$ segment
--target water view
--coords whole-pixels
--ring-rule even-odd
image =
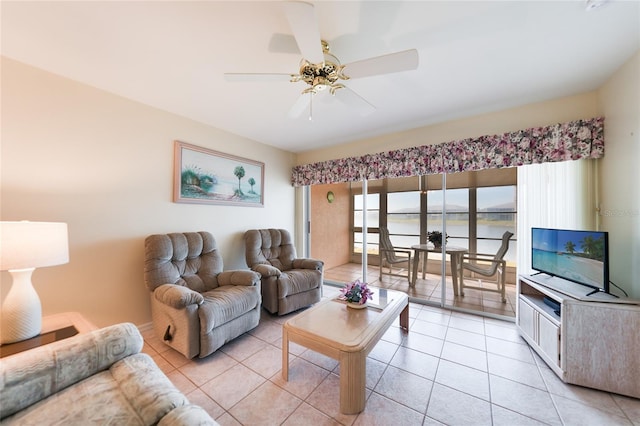
[[[501,244],[501,238],[505,231],[510,231],[516,235],[516,186],[511,186],[477,188],[476,222],[477,252],[485,254],[495,254]],[[427,190],[427,212],[426,217],[427,231],[443,231],[443,216],[442,211],[446,209],[446,233],[449,237],[446,244],[469,248],[469,188],[460,188],[446,190],[446,208],[443,209],[444,193],[440,190]],[[406,191],[404,192],[390,192],[387,196],[387,211],[386,219],[392,243],[397,247],[410,247],[419,243],[420,225],[420,191]],[[367,194],[367,227],[378,228],[380,221],[380,197],[378,193]],[[358,195],[354,197],[354,226],[362,226],[363,218],[363,196]],[[378,234],[368,234],[368,253],[378,253]],[[513,243],[504,259],[510,262],[516,262],[516,247]],[[358,252],[362,250],[362,234],[355,233],[355,247]]]
[[[491,240],[478,239],[477,242],[478,253],[495,253],[501,245],[501,238],[504,232],[508,230],[515,234],[515,222],[511,222],[507,223],[501,221],[493,223],[477,224],[478,236],[484,238],[496,238]],[[392,244],[397,247],[409,247],[420,243],[419,238],[419,222],[417,219],[413,221],[388,221],[388,227],[391,234],[410,234],[408,235],[391,235]],[[447,231],[448,239],[447,244],[462,247],[468,248],[468,223],[461,223],[451,224],[447,223]],[[377,252],[378,238],[378,234],[368,234],[368,239],[369,251]],[[512,244],[504,259],[510,262],[516,262],[516,253],[515,244]],[[442,224],[440,221],[437,226],[428,226],[429,230],[442,230]],[[356,233],[355,235],[357,243],[362,241],[362,234]],[[356,246],[360,251],[363,245],[356,243]]]

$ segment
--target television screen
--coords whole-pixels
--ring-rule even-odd
[[[609,293],[608,265],[608,232],[538,228],[532,228],[532,269],[591,287],[595,289]]]

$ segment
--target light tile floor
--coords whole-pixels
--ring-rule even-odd
[[[281,327],[287,317],[274,317],[264,311],[259,326],[204,359],[188,360],[165,345],[149,330],[142,332],[145,339],[144,352],[150,354],[175,385],[193,402],[203,407],[222,425],[474,425],[640,425],[640,400],[581,387],[563,384],[519,336],[514,323],[410,303],[410,331],[405,335],[395,322],[367,358],[367,401],[365,410],[357,415],[344,415],[339,412],[339,367],[336,361],[295,344],[290,344],[290,379],[286,383],[281,376]],[[336,295],[337,288],[325,286],[324,297]]]

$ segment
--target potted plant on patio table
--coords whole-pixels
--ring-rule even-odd
[[[427,240],[431,243],[433,244],[436,249],[441,248],[443,240],[443,236],[441,231],[435,230],[437,231],[431,231],[427,233]],[[448,236],[445,236],[445,240],[448,239]]]

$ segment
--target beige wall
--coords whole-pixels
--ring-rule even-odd
[[[591,92],[585,94],[543,102],[506,110],[433,125],[363,140],[351,143],[302,153],[297,155],[296,160],[297,165],[305,164],[333,159],[379,152],[408,147],[440,143],[472,137],[497,134],[533,127],[549,125],[573,120],[598,116],[597,92]]]
[[[611,281],[623,288],[634,297],[640,299],[640,108],[640,52],[638,52],[619,70],[613,75],[599,91],[600,106],[605,116],[605,155],[601,162],[600,172],[601,192],[600,216],[602,229],[609,232],[611,265],[610,276]]]
[[[58,76],[2,58],[1,133],[1,220],[61,221],[69,224],[70,262],[66,265],[37,269],[33,276],[34,285],[40,296],[45,314],[66,311],[79,311],[98,326],[127,320],[139,325],[150,322],[148,294],[143,281],[143,239],[149,234],[158,233],[205,230],[213,233],[221,247],[226,269],[246,267],[242,235],[247,228],[280,227],[294,230],[294,190],[289,182],[294,155],[160,110],[154,109]],[[172,202],[174,139],[265,162],[265,208],[210,205],[177,204]],[[1,296],[5,297],[11,278],[4,271],[1,276]]]

